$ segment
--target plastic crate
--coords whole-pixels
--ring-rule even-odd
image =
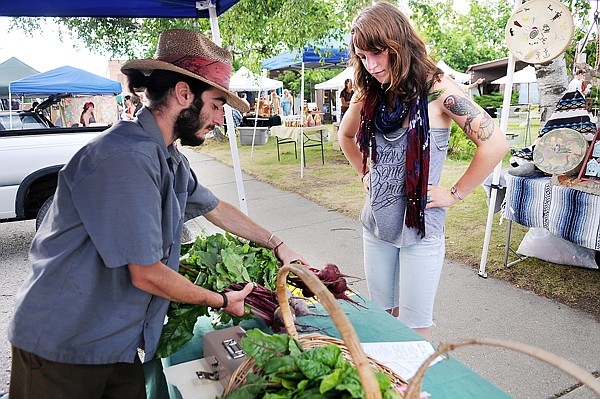
[[[252,145],[253,138],[255,127],[238,127],[237,129],[239,133],[240,141],[240,145]],[[266,144],[267,140],[267,132],[268,128],[264,127],[256,127],[256,134],[254,140],[254,145],[262,145]]]

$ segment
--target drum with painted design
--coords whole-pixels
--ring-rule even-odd
[[[533,153],[533,160],[536,167],[547,174],[558,175],[570,175],[578,173],[582,166],[585,158],[588,144],[584,136],[580,133],[572,129],[566,128],[560,128],[548,132],[537,141]]]
[[[516,9],[508,20],[505,33],[507,45],[514,57],[522,61],[530,63],[545,63],[557,57],[564,52],[571,43],[574,32],[574,21],[568,8],[558,0],[532,0],[523,4]]]

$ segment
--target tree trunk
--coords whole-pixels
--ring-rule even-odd
[[[559,100],[566,91],[568,86],[568,79],[564,54],[561,54],[560,56],[549,62],[542,64],[535,64],[536,75],[538,86],[540,101],[540,125],[543,127],[553,112]]]

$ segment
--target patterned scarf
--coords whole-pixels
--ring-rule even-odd
[[[417,228],[421,238],[425,236],[425,211],[427,194],[430,156],[429,147],[430,140],[429,133],[428,104],[428,95],[422,94],[410,102],[404,102],[397,97],[394,110],[388,115],[385,108],[385,102],[375,89],[366,95],[361,111],[361,119],[357,139],[357,143],[363,156],[363,173],[367,172],[367,160],[370,154],[373,165],[377,162],[377,153],[375,136],[374,131],[378,130],[384,133],[391,133],[400,127],[407,114],[409,115],[409,120],[407,134],[406,179],[407,211],[406,216],[406,226],[410,228]]]

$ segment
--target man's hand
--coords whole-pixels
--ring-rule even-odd
[[[254,287],[252,283],[248,283],[241,291],[230,291],[225,294],[228,299],[228,303],[227,307],[223,309],[225,312],[235,316],[242,316],[245,314],[244,307],[244,301],[247,296],[251,293]]]

